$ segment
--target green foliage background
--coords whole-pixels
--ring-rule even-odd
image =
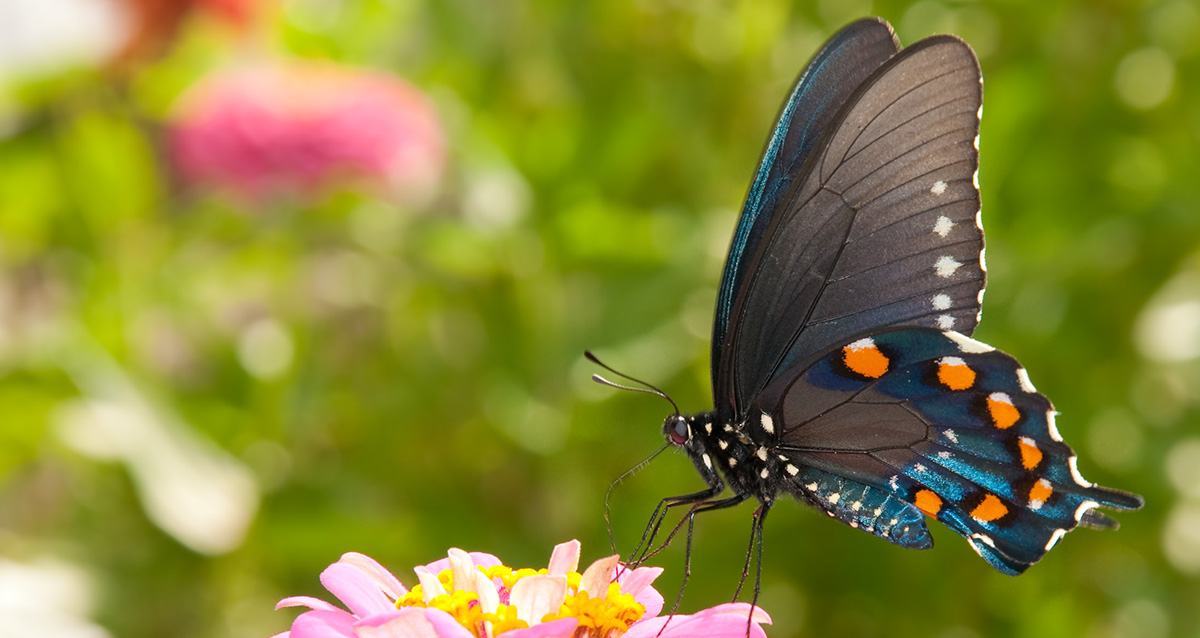
[[[181,197],[157,153],[160,122],[175,97],[204,73],[240,60],[215,31],[189,28],[169,55],[118,86],[97,72],[80,71],[23,83],[11,97],[8,129],[0,143],[0,260],[6,296],[0,359],[0,555],[19,560],[53,553],[84,567],[100,593],[93,616],[116,637],[266,636],[286,629],[295,613],[270,609],[285,594],[324,595],[316,575],[345,550],[367,552],[413,583],[409,566],[437,559],[450,546],[495,553],[514,566],[543,565],[553,543],[579,537],[586,562],[609,552],[602,501],[609,482],[660,445],[661,400],[593,386],[581,352],[591,348],[612,364],[661,385],[688,411],[709,408],[708,335],[720,266],[738,209],[779,102],[798,71],[823,40],[855,16],[877,13],[892,22],[905,44],[935,32],[956,32],[977,48],[986,80],[980,168],[990,281],[979,338],[1017,355],[1062,413],[1058,423],[1089,479],[1144,494],[1146,509],[1122,515],[1120,532],[1075,532],[1028,574],[1015,579],[996,574],[955,535],[937,525],[935,551],[907,553],[789,503],[776,508],[767,530],[762,603],[777,621],[770,636],[1180,636],[1200,634],[1196,551],[1168,560],[1172,524],[1195,537],[1197,491],[1180,450],[1200,435],[1200,361],[1152,361],[1135,347],[1135,323],[1156,290],[1193,265],[1200,247],[1200,8],[1191,0],[1082,2],[841,2],[625,0],[499,2],[378,0],[287,2],[273,29],[275,53],[389,70],[427,91],[437,104],[451,143],[450,171],[434,204],[416,211],[346,191],[314,203],[250,210],[221,196]],[[147,397],[252,469],[263,496],[245,543],[223,556],[194,553],[150,522],[125,464],[95,460],[64,444],[53,425],[62,407],[85,392],[69,361],[82,351],[103,352]],[[732,595],[745,553],[751,506],[704,517],[683,612],[723,602]],[[666,455],[613,492],[617,549],[629,551],[657,498],[700,487],[684,456]],[[273,320],[295,349],[286,373],[266,380],[247,373],[237,353],[246,316]],[[1147,51],[1168,63],[1170,95],[1150,109],[1128,105],[1120,88],[1141,91],[1119,68],[1130,54]],[[668,570],[658,586],[670,599],[679,584],[684,546],[679,542],[657,559]]]

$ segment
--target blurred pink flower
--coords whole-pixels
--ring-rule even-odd
[[[424,94],[401,80],[382,73],[318,62],[294,62],[285,64],[256,66],[219,72],[200,81],[181,100],[172,119],[169,140],[171,158],[186,183],[228,189],[253,198],[275,195],[312,194],[347,180],[367,183],[404,202],[420,201],[432,193],[442,172],[446,152],[444,135],[431,102]]]
[[[311,609],[295,619],[290,630],[274,638],[490,638],[501,634],[508,638],[662,638],[741,638],[747,635],[747,618],[752,608],[743,602],[722,605],[691,615],[659,616],[664,599],[650,584],[662,573],[662,568],[623,569],[615,555],[597,561],[581,573],[577,571],[580,547],[578,540],[556,545],[547,568],[512,570],[493,555],[451,549],[447,558],[414,569],[420,584],[408,591],[399,580],[374,560],[361,554],[348,553],[321,574],[321,583],[350,610],[346,611],[317,598],[299,596],[282,599],[275,608],[302,606]],[[766,638],[760,624],[771,622],[767,613],[755,607],[749,634],[752,638]]]

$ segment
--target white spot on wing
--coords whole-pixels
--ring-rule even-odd
[[[767,460],[768,454],[766,447],[759,447],[756,451],[756,455],[764,462]]]
[[[962,264],[949,255],[945,255],[938,258],[934,266],[936,274],[940,277],[944,278],[948,278],[952,276]]]
[[[985,249],[981,249],[979,255],[979,264],[982,271],[985,272],[987,271],[986,259],[985,254]]]
[[[858,528],[859,525],[857,521],[851,521],[850,523],[850,527],[854,528]]]
[[[956,444],[958,443],[958,439],[956,433],[952,429],[948,429],[943,432],[943,436],[950,441]]]
[[[979,134],[974,137],[973,145],[976,151],[979,151],[979,146],[980,138]]]
[[[1093,487],[1093,484],[1082,477],[1077,468],[1077,457],[1073,455],[1067,460],[1073,480],[1080,486],[1084,488],[1089,488]],[[1079,515],[1077,514],[1076,520],[1079,520]],[[1093,503],[1093,507],[1097,504]]]
[[[863,349],[875,348],[875,344],[872,338],[869,337],[860,339],[845,346],[845,349],[851,351],[857,351]]]
[[[1029,393],[1033,393],[1038,392],[1029,378],[1026,368],[1018,368],[1016,373],[1018,378],[1019,384],[1022,390]]]
[[[944,238],[947,236],[955,224],[949,217],[942,215],[944,216],[939,216],[933,228],[933,232]]]
[[[980,231],[984,231],[982,220],[982,210],[981,208],[977,210],[975,217],[975,222],[977,227]]]
[[[829,502],[832,504],[837,504],[840,499],[840,494],[836,492],[832,492],[828,497]]]
[[[1051,537],[1045,547],[1045,551],[1050,551],[1057,543],[1068,531],[1062,528],[1054,530]]]
[[[934,310],[946,310],[950,308],[951,303],[951,299],[948,294],[940,293],[931,298],[931,303]]]
[[[798,475],[799,469],[794,465],[788,464],[785,469],[789,475],[794,476]],[[815,489],[815,483],[814,486],[812,489]]]
[[[952,329],[956,321],[954,317],[944,313],[937,318],[937,327],[941,330],[948,330]]]
[[[1075,513],[1075,521],[1080,522],[1083,516],[1089,511],[1099,506],[1097,502],[1088,500],[1081,503],[1078,507]]]
[[[927,471],[927,469],[923,464],[919,463],[918,463],[914,466],[914,470],[919,473],[923,473]]]
[[[951,458],[952,454],[947,451],[941,451],[936,455],[941,459],[946,460]]]
[[[978,169],[976,169],[973,174],[972,180],[975,190],[979,190]]]
[[[1053,410],[1048,410],[1046,416],[1049,434],[1054,441],[1059,442],[1063,441],[1062,437],[1057,428],[1056,423],[1056,416],[1057,412]]]
[[[1051,493],[1052,487],[1049,481],[1045,479],[1040,479],[1037,483],[1040,487],[1048,493]],[[1034,510],[1040,510],[1044,503],[1044,500],[1038,499],[1032,499],[1030,502],[1030,508]]]
[[[897,482],[898,480],[898,475],[894,475],[890,478],[889,483],[890,487],[894,490],[899,490]]]
[[[805,486],[808,490],[813,492],[817,491],[818,487],[819,487],[817,483],[813,482],[814,483],[810,483]]]
[[[860,501],[854,501],[851,505],[851,509],[856,512],[860,510],[862,506],[862,502]]]
[[[977,294],[977,303],[982,304],[984,296],[985,291],[986,290],[981,288]]]
[[[942,180],[938,180],[931,186],[930,192],[935,195],[939,195],[943,194],[947,190],[947,186],[946,182]]]
[[[990,352],[996,350],[989,345],[983,343],[966,336],[960,333],[952,331],[947,331],[942,334],[949,339],[956,343],[960,351],[967,354],[976,354]]]
[[[760,422],[763,429],[769,434],[774,434],[774,429],[773,420],[771,416],[764,412],[761,416]]]

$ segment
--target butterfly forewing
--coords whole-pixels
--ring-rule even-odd
[[[720,287],[713,332],[712,361],[720,360],[735,294],[746,275],[743,256],[756,253],[765,230],[815,144],[848,98],[863,81],[899,50],[899,44],[890,26],[879,18],[858,20],[842,29],[825,44],[798,78],[778,117],[776,126],[769,137],[734,234]],[[732,405],[729,401],[718,401],[718,405]],[[714,368],[714,380],[720,375]]]
[[[831,344],[878,326],[909,325],[958,330],[970,334],[977,322],[985,276],[982,262],[983,236],[977,221],[980,199],[975,184],[978,124],[982,95],[979,67],[969,47],[951,36],[935,36],[908,47],[885,63],[851,96],[807,161],[786,202],[768,225],[753,254],[742,254],[746,278],[735,296],[726,352],[718,364],[717,385],[732,384],[726,392],[717,394],[718,412],[725,396],[735,397],[732,411],[736,414],[779,373]]]
[[[1091,509],[1100,506],[1134,510],[1142,504],[1139,497],[1089,484],[1075,469],[1075,455],[1057,433],[1052,404],[1032,386],[1016,359],[960,334],[926,329],[903,329],[866,336],[835,348],[809,365],[784,375],[763,394],[761,410],[778,416],[781,424],[776,451],[797,468],[814,468],[882,491],[913,505],[963,535],[996,569],[1017,575],[1041,558],[1060,537],[1080,524],[1102,525],[1105,519]]]

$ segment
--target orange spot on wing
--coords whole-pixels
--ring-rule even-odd
[[[1047,500],[1052,495],[1053,491],[1051,484],[1046,479],[1041,479],[1030,489],[1029,496],[1029,500],[1032,504],[1036,503],[1039,506]]]
[[[964,390],[973,386],[977,374],[958,357],[946,357],[938,361],[938,380],[950,390]]]
[[[936,517],[942,506],[942,499],[932,491],[923,489],[917,492],[915,499],[915,503],[916,507],[928,515]]]
[[[1018,409],[1013,405],[1010,398],[1005,393],[992,393],[987,399],[987,407],[990,415],[995,426],[1000,429],[1007,429],[1017,422],[1020,416]]]
[[[889,365],[889,360],[870,339],[865,339],[849,344],[843,348],[843,359],[846,366],[852,371],[864,377],[873,379],[878,378],[887,372]]]
[[[1025,469],[1030,470],[1034,469],[1042,460],[1043,454],[1034,441],[1023,436],[1018,442],[1022,463]]]
[[[1007,508],[999,498],[992,494],[988,494],[979,505],[974,508],[971,513],[972,517],[981,522],[988,522],[993,521],[1002,517],[1009,512]]]

